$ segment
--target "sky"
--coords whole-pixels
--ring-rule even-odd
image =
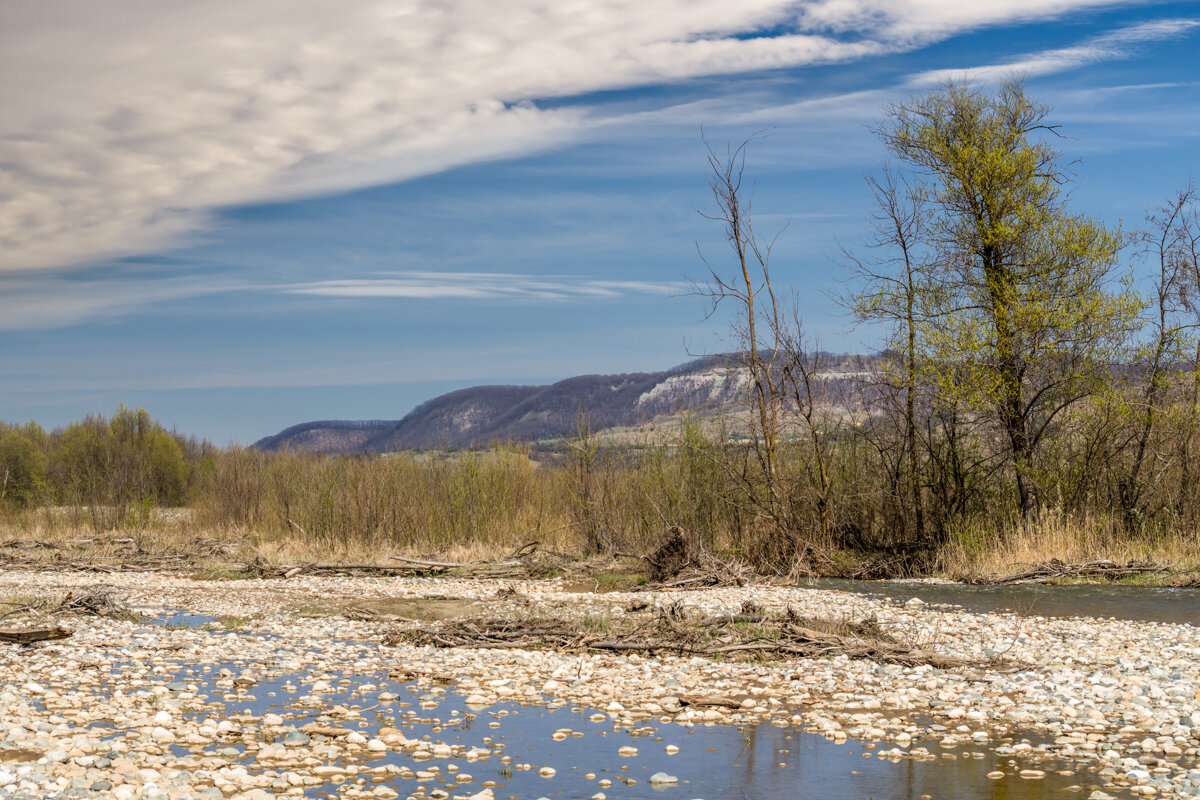
[[[731,265],[705,182],[705,139],[719,150],[757,133],[745,162],[759,231],[782,231],[771,259],[776,284],[794,292],[809,335],[827,350],[869,352],[873,334],[852,327],[831,297],[843,287],[838,253],[866,237],[871,202],[865,180],[886,158],[873,133],[887,106],[931,92],[949,78],[985,86],[1018,73],[1061,128],[1060,150],[1073,164],[1072,208],[1129,229],[1200,170],[1200,2],[1117,2],[1113,0],[460,0],[160,0],[5,0],[0,11],[0,420],[56,426],[124,404],[145,408],[169,427],[222,444],[252,442],[292,424],[316,419],[395,419],[439,393],[476,384],[546,383],[575,375],[660,370],[727,347],[729,319],[687,292],[688,280]],[[1125,267],[1144,269],[1130,252]]]

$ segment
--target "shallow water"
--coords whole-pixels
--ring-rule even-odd
[[[193,613],[185,609],[166,608],[160,609],[154,615],[143,617],[143,624],[152,626],[197,628],[209,625],[216,627],[220,627],[220,617]]]
[[[916,596],[927,603],[954,605],[973,612],[1011,612],[1026,616],[1063,617],[1081,616],[1182,624],[1200,626],[1200,588],[1147,587],[1114,585],[1079,585],[1053,586],[1037,584],[997,585],[930,584],[882,581],[860,581],[837,579],[818,579],[800,584],[804,587],[836,590],[890,598],[903,602]]]
[[[590,798],[601,790],[609,798],[765,798],[891,798],[913,800],[920,798],[1047,798],[1063,796],[1069,785],[1084,787],[1083,797],[1100,782],[1088,774],[1058,775],[1053,770],[1075,768],[1061,761],[1011,766],[1009,759],[974,745],[942,751],[935,739],[919,742],[939,757],[931,761],[882,760],[861,743],[834,743],[817,734],[765,725],[742,728],[715,725],[690,727],[648,720],[637,729],[622,729],[610,716],[579,708],[549,708],[500,703],[482,709],[469,707],[452,689],[391,680],[382,674],[332,676],[337,691],[319,695],[323,703],[315,708],[298,703],[319,676],[305,673],[282,675],[261,681],[249,693],[235,694],[212,683],[219,666],[207,673],[189,667],[175,676],[224,706],[226,715],[280,713],[288,726],[298,728],[312,722],[356,728],[368,737],[384,725],[400,729],[408,738],[428,738],[454,745],[502,748],[515,768],[508,770],[498,754],[474,762],[464,758],[416,760],[409,754],[391,751],[361,762],[369,767],[389,763],[417,770],[437,766],[442,770],[433,780],[371,777],[366,787],[385,784],[405,796],[421,786],[463,794],[479,791],[481,781],[492,780],[496,798]],[[322,716],[335,705],[362,709],[359,722]],[[237,745],[225,756],[255,772],[254,754]],[[1018,767],[1034,766],[1047,772],[1045,779],[1029,780],[1016,776]],[[648,777],[661,771],[678,777],[679,785],[653,786]],[[475,780],[461,786],[446,769],[453,763]],[[307,796],[323,796],[337,790],[331,783],[309,789]],[[583,734],[556,741],[551,735],[562,728]],[[217,741],[202,748],[212,755],[232,745]],[[621,757],[617,750],[626,744],[638,748],[637,756]],[[551,766],[558,772],[551,778],[540,777],[538,767]],[[380,691],[400,695],[397,701],[379,703]],[[985,776],[992,770],[1006,771],[1006,777],[995,781]],[[672,756],[663,749],[673,743],[680,751]],[[533,770],[516,769],[519,764],[532,764]],[[237,674],[243,667],[232,663],[229,667]],[[361,692],[364,684],[377,688]]]

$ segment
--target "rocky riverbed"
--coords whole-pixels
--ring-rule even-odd
[[[70,638],[28,647],[0,644],[0,797],[253,798],[296,796],[362,798],[642,797],[649,788],[681,798],[727,796],[729,764],[706,762],[694,734],[732,732],[748,743],[757,729],[770,734],[771,769],[785,770],[814,739],[856,747],[875,762],[941,765],[949,761],[987,764],[986,780],[1012,783],[1008,796],[1200,797],[1200,628],[1147,622],[986,614],[817,589],[760,586],[635,595],[653,605],[678,601],[698,615],[736,614],[748,600],[771,611],[789,607],[804,616],[859,620],[870,617],[896,639],[981,665],[951,669],[883,664],[838,655],[757,663],[668,655],[384,646],[388,631],[455,617],[497,617],[549,613],[592,626],[627,614],[633,594],[577,592],[558,580],[524,582],[447,579],[295,578],[289,580],[207,581],[147,573],[96,575],[7,572],[0,575],[0,596],[55,599],[106,582],[141,618],[55,617],[74,631]],[[723,695],[738,707],[680,705],[694,695]],[[47,622],[31,613],[3,620],[6,626]],[[517,746],[516,730],[542,740],[543,745]]]

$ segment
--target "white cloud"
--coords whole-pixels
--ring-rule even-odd
[[[345,4],[322,0],[176,0],[149,4],[132,0],[13,0],[0,6],[0,224],[0,269],[25,270],[85,262],[164,247],[204,227],[207,212],[223,206],[347,189],[417,176],[465,163],[533,151],[583,135],[601,121],[588,109],[543,110],[529,101],[706,75],[843,61],[914,47],[978,26],[1059,15],[1076,9],[1110,4],[1113,0],[754,0],[595,0],[582,4],[516,0],[374,0]],[[739,36],[778,25],[792,32],[774,37]]]
[[[1015,75],[1038,76],[1077,68],[1102,61],[1124,59],[1132,56],[1136,45],[1185,36],[1200,26],[1200,20],[1188,19],[1171,19],[1133,25],[1091,39],[1077,46],[1047,50],[1022,56],[1009,62],[962,69],[931,70],[909,77],[909,86],[924,87],[940,84],[948,80],[992,81]]]

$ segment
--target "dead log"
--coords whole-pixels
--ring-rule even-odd
[[[300,728],[301,731],[310,735],[319,735],[333,738],[337,737],[348,736],[352,731],[346,728],[341,728],[321,725],[316,723],[311,723]]]
[[[25,645],[29,645],[42,641],[50,641],[64,639],[72,635],[73,631],[61,626],[51,628],[29,629],[18,629],[12,628],[0,629],[0,641]]]
[[[442,562],[413,559],[401,556],[391,555],[390,559],[399,561],[425,568],[459,568],[472,566],[480,562]]]
[[[944,669],[971,665],[966,660],[895,642],[870,619],[856,622],[829,620],[804,620],[795,616],[748,615],[756,627],[739,627],[730,624],[730,618],[687,619],[676,606],[658,607],[652,619],[617,618],[601,633],[591,633],[576,620],[549,618],[451,620],[429,628],[397,628],[385,634],[382,641],[387,646],[407,644],[484,649],[552,649],[561,652],[597,651],[618,652],[668,652],[705,656],[738,655],[756,659],[780,659],[818,657],[833,654],[912,666],[925,664]]]
[[[275,565],[257,561],[244,565],[243,571],[262,578],[288,578],[300,575],[349,575],[357,573],[392,574],[405,574],[424,570],[412,565],[388,565],[357,563],[319,563],[292,565]]]
[[[690,706],[695,707],[719,707],[731,709],[741,709],[741,703],[731,698],[717,695],[682,695],[677,698],[681,706],[686,707]]]

